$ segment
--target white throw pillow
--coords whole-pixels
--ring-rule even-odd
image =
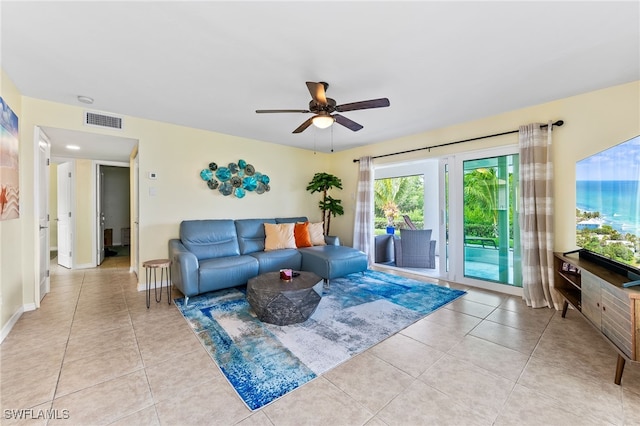
[[[309,233],[312,245],[317,246],[326,245],[325,238],[324,240],[324,236],[323,221],[318,223],[309,223],[308,228]]]
[[[264,223],[265,231],[265,251],[269,251],[274,250],[290,248],[296,248],[294,233],[294,223],[272,224],[268,223]]]

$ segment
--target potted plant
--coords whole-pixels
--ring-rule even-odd
[[[387,219],[387,226],[386,230],[387,234],[393,235],[395,232],[394,220],[395,220],[399,212],[398,207],[395,202],[391,201],[383,205],[383,210],[384,214]]]
[[[342,184],[341,179],[331,174],[322,172],[315,174],[309,183],[306,189],[312,193],[318,192],[322,192],[323,196],[322,200],[319,203],[319,207],[322,212],[322,216],[324,224],[324,234],[329,236],[330,222],[330,217],[345,214],[341,204],[341,200],[332,198],[327,192],[333,188],[342,189]]]

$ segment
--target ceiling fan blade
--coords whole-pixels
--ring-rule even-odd
[[[385,107],[390,106],[390,101],[386,98],[380,98],[376,99],[351,103],[336,106],[335,110],[339,112],[343,112],[357,110]]]
[[[291,133],[300,133],[307,129],[312,123],[312,121],[313,117],[311,118],[310,118],[304,122],[297,128]]]
[[[357,131],[362,129],[364,127],[363,126],[339,114],[334,114],[333,116],[336,122],[348,128],[353,131]]]
[[[310,113],[310,111],[308,110],[288,109],[275,109],[273,110],[256,110],[256,113]]]
[[[317,83],[313,82],[306,82],[307,87],[310,93],[313,100],[317,103],[321,105],[327,105],[327,100],[325,91],[328,84],[321,82]]]

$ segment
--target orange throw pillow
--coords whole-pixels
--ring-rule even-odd
[[[312,245],[310,235],[308,229],[309,222],[302,223],[296,223],[294,229],[294,236],[296,245],[298,248],[307,247],[311,247]]]

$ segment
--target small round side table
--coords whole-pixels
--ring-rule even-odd
[[[160,302],[162,297],[162,284],[164,281],[166,274],[167,282],[167,292],[168,304],[171,304],[171,274],[170,270],[171,260],[167,259],[156,259],[143,262],[143,267],[145,268],[146,282],[146,287],[147,295],[146,300],[147,308],[150,307],[151,283],[151,277],[153,272],[153,278],[154,290],[156,302]],[[161,275],[160,279],[161,285],[160,293],[158,295],[156,270],[160,268]]]

